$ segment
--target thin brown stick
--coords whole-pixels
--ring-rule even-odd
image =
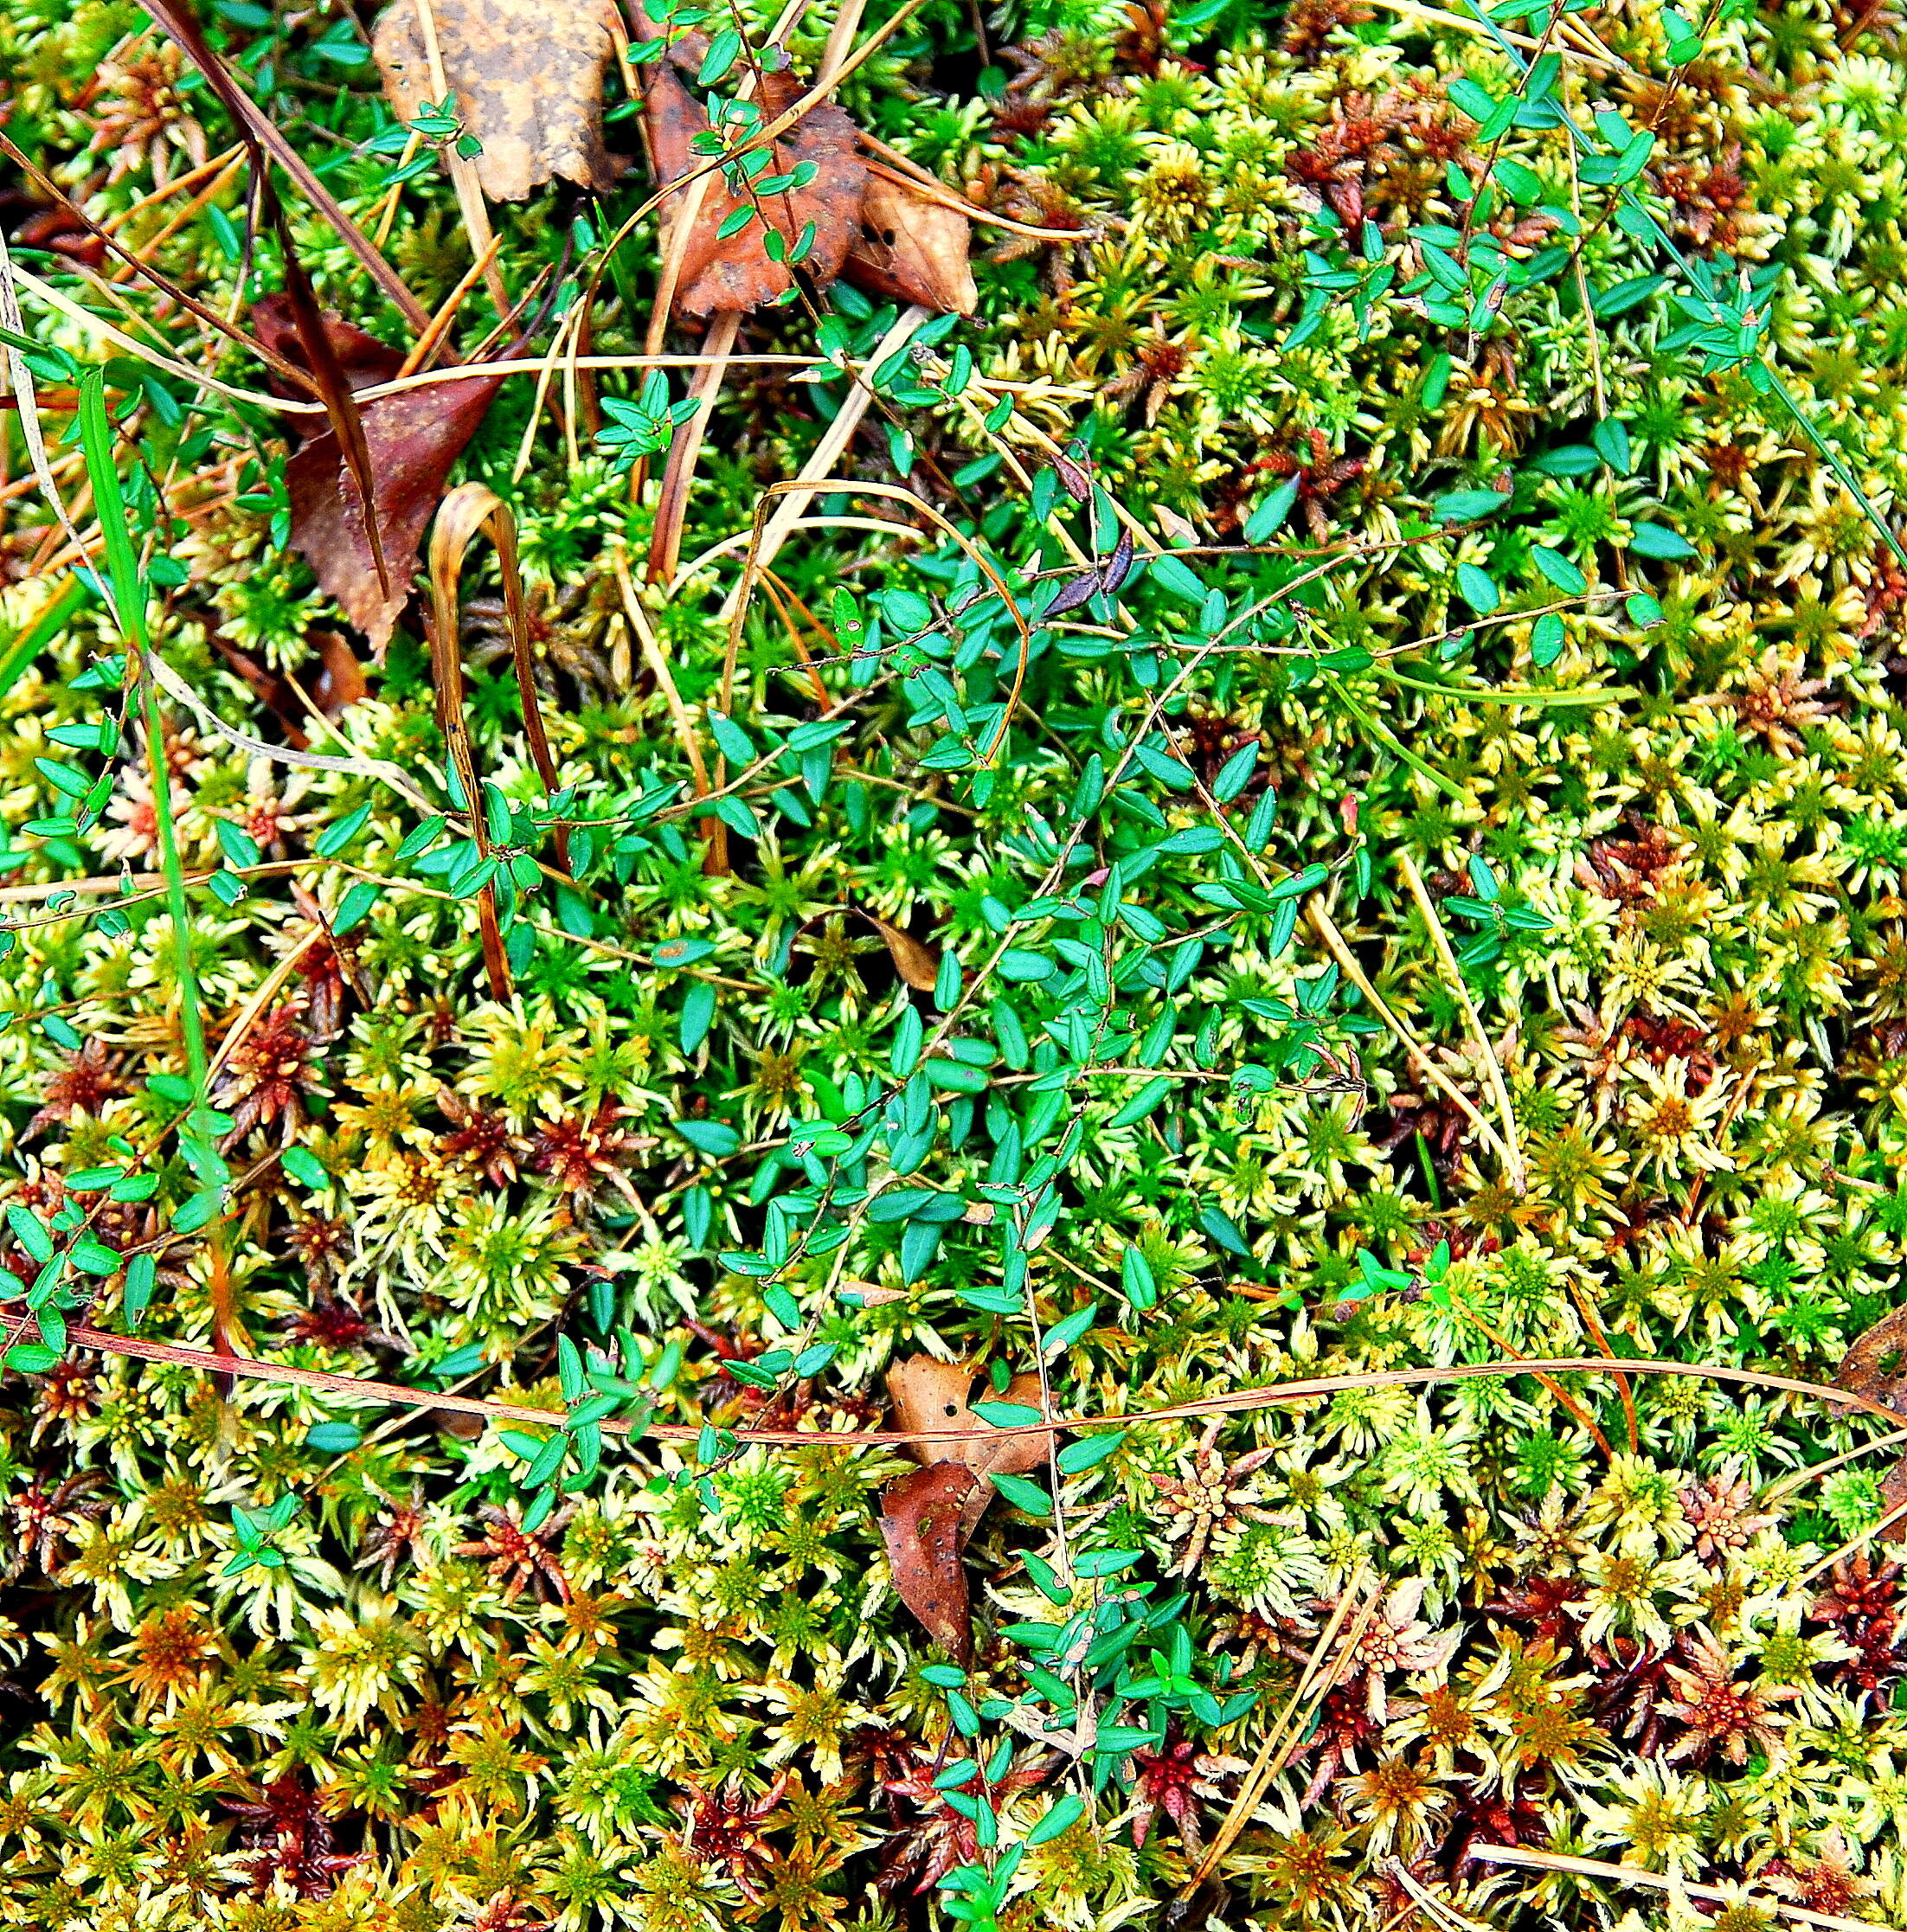
[[[1358,1608],[1356,1623],[1333,1657],[1329,1671],[1319,1676],[1319,1666],[1333,1647],[1366,1578],[1362,1569],[1345,1586],[1277,1721],[1272,1725],[1214,1838],[1177,1897],[1188,1901],[1205,1884],[1242,1832],[1270,1784],[1287,1763],[1299,1739],[1298,1721],[1336,1685],[1345,1659],[1358,1643],[1381,1604],[1384,1594],[1381,1581]]]
[[[1828,1386],[1752,1370],[1696,1364],[1583,1357],[1486,1362],[1358,1372],[1245,1389],[1145,1411],[1085,1414],[994,1428],[834,1430],[742,1427],[725,1431],[738,1441],[789,1446],[828,1444],[845,1447],[992,1442],[1013,1435],[1046,1435],[1115,1424],[1125,1427],[1193,1420],[1328,1399],[1345,1390],[1413,1387],[1522,1373],[1642,1373],[1685,1376],[1803,1396],[1833,1405],[1848,1403],[1891,1420],[1893,1414],[1876,1402]],[[198,1369],[209,1374],[241,1374],[274,1382],[318,1388],[363,1400],[422,1409],[449,1407],[506,1420],[552,1420],[548,1413],[476,1398],[447,1399],[435,1393],[378,1381],[132,1338],[80,1325],[70,1332],[72,1344],[105,1352]],[[648,1433],[664,1440],[694,1441],[703,1424],[652,1424]],[[603,1425],[611,1433],[623,1433],[624,1426],[611,1421]]]
[[[493,234],[485,250],[478,255],[425,328],[399,368],[397,381],[418,373],[436,352],[461,305],[479,279],[494,262],[501,246],[501,237]]]
[[[179,0],[153,0],[147,10],[201,70],[217,93],[233,107],[252,133],[332,228],[340,239],[411,324],[420,331],[427,324],[427,314],[388,263],[321,182],[283,133],[246,91],[238,86],[207,47],[202,32]]]
[[[195,189],[245,152],[242,142],[148,192],[119,211],[106,217],[100,226],[101,234],[107,236],[115,234],[141,212],[178,194]]]

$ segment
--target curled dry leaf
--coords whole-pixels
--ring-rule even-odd
[[[960,1463],[941,1460],[890,1483],[882,1491],[881,1526],[896,1592],[930,1635],[964,1664],[972,1654],[968,1585],[960,1555],[965,1541],[964,1512],[979,1486],[972,1472]]]
[[[608,153],[603,139],[603,77],[613,55],[612,0],[424,0],[430,7],[441,68],[467,132],[482,144],[473,161],[480,189],[491,200],[521,201],[555,175],[599,193],[613,188],[626,164]],[[391,106],[399,117],[409,122],[441,95],[435,85],[417,0],[394,0],[376,22],[372,47]]]
[[[836,280],[855,236],[855,221],[867,179],[867,166],[857,151],[857,130],[840,109],[822,104],[809,110],[773,147],[768,177],[790,172],[803,162],[813,164],[816,177],[805,188],[762,197],[762,215],[792,249],[810,221],[814,224],[814,241],[801,266],[819,285]],[[721,224],[742,204],[719,170],[706,174],[683,255],[674,306],[677,315],[703,319],[717,312],[744,312],[773,299],[792,286],[791,271],[766,254],[762,220],[752,221],[737,234],[722,236]],[[645,80],[645,114],[651,147],[660,183],[672,183],[708,165],[708,157],[695,152],[692,143],[710,125],[703,107],[683,77],[683,69],[693,72],[707,46],[703,35],[684,35],[668,58],[650,64]],[[791,74],[766,74],[758,97],[763,115],[771,119],[790,107],[803,91]]]
[[[968,218],[899,174],[876,163],[870,167],[855,235],[842,271],[844,279],[870,296],[906,305],[918,304],[941,312],[972,314],[978,298],[970,265],[971,227]]]
[[[375,475],[378,529],[389,578],[388,589],[381,583],[353,477],[334,433],[328,429],[303,444],[286,468],[292,545],[311,562],[320,584],[382,654],[408,597],[423,533],[442,491],[448,472],[483,419],[504,378],[485,375],[371,399],[358,412]],[[323,324],[335,356],[353,390],[391,378],[401,360],[397,352],[327,311]],[[302,349],[282,298],[268,297],[254,306],[253,320],[261,339],[302,367]]]
[[[933,992],[938,980],[939,955],[935,951],[902,929],[872,913],[863,910],[862,915],[877,931],[884,941],[897,973],[906,985],[915,991]]]

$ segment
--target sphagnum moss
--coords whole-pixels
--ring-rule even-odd
[[[521,856],[503,904],[507,990],[487,972],[416,619],[366,668],[288,536],[280,431],[35,309],[34,376],[55,431],[80,369],[102,364],[161,656],[228,728],[359,761],[358,772],[271,760],[171,700],[109,743],[117,633],[28,490],[3,549],[6,867],[6,1319],[0,1923],[509,1929],[1188,1923],[1373,1929],[1431,1894],[1465,1917],[1673,1918],[1658,1892],[1491,1862],[1502,1845],[1622,1860],[1781,1910],[1886,1920],[1900,1912],[1902,1604],[1891,1456],[1842,1461],[1876,1427],[1815,1399],[1645,1372],[1660,1360],[1823,1381],[1893,1305],[1907,1229],[1902,671],[1902,59],[1885,10],[1515,11],[1429,22],[1378,4],[1005,7],[983,22],[935,0],[844,88],[860,123],[991,211],[1076,241],[994,231],[973,322],[895,367],[838,476],[911,489],[982,546],[1035,626],[1023,679],[1014,614],[941,530],[800,532],[729,640],[733,549],[630,622],[613,562],[645,549],[652,517],[587,413],[531,431],[531,384],[507,385],[458,472],[513,505],[560,797],[551,810],[524,733],[491,565],[467,567],[468,713],[493,843]],[[3,10],[10,139],[216,311],[277,286],[275,241],[248,242],[241,182],[144,201],[232,141],[222,107],[144,16],[114,3]],[[753,1423],[853,1435],[883,1417],[883,1371],[915,1353],[966,1358],[995,1391],[1034,1364],[1036,1322],[1056,1411],[1119,1417],[1289,1379],[1504,1361],[1502,1373],[1069,1437],[1061,1467],[994,1504],[967,1547],[974,1652],[950,1663],[897,1598],[876,1519],[904,1459],[873,1445],[747,1446]],[[388,118],[347,15],[213,9],[213,36],[428,307],[471,260],[448,181],[362,146]],[[681,554],[703,558],[812,451],[847,387],[736,364],[717,404]],[[550,1422],[403,1415],[317,1390],[73,1345],[79,1322],[327,1372],[489,1394]],[[588,273],[642,187],[498,215],[506,282]],[[148,754],[164,760],[214,1066],[207,1118],[189,1120],[177,940],[147,887],[163,848]],[[24,189],[4,216],[19,263],[105,316],[84,228]],[[643,348],[656,242],[643,225],[594,289],[593,351]],[[298,205],[292,231],[328,304],[408,346],[337,236]],[[590,1377],[619,1406],[709,1435],[596,1443]],[[895,318],[838,287],[825,347],[865,356]],[[213,352],[136,279],[119,295],[186,362]],[[800,305],[748,322],[745,350],[815,352]],[[1615,1354],[1622,1378],[1519,1374],[1515,1360]],[[835,16],[819,6],[788,45],[812,74]],[[897,514],[838,488],[824,515]],[[1223,1823],[1267,1743],[1271,1779]],[[1321,942],[1317,895],[1364,983]]]

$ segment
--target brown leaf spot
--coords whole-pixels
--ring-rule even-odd
[[[600,193],[613,188],[624,164],[607,151],[602,131],[603,74],[613,55],[611,0],[430,0],[442,67],[467,131],[482,144],[473,163],[482,192],[491,200],[519,202],[555,175]],[[372,47],[392,108],[403,120],[413,120],[437,94],[414,0],[395,0],[377,20]]]
[[[962,1514],[978,1486],[971,1471],[960,1462],[941,1460],[887,1485],[882,1493],[881,1527],[897,1594],[932,1637],[964,1663],[971,1655],[968,1584],[960,1557],[965,1540]]]

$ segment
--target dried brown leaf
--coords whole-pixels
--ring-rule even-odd
[[[958,1461],[939,1461],[889,1484],[882,1491],[880,1524],[896,1593],[932,1637],[964,1663],[971,1655],[970,1596],[960,1554],[965,1540],[964,1512],[978,1486],[972,1471]]]
[[[395,379],[405,361],[401,352],[337,314],[327,311],[324,316],[324,332],[341,372],[353,391]],[[274,293],[261,298],[252,305],[251,318],[259,342],[272,354],[307,375],[311,372],[288,297]]]
[[[919,1354],[894,1365],[886,1379],[896,1426],[905,1429],[986,1430],[989,1426],[967,1406],[975,1372],[968,1366]],[[962,1542],[973,1533],[996,1491],[989,1479],[993,1473],[1020,1474],[1045,1464],[1051,1453],[1050,1439],[1042,1435],[1007,1435],[1001,1432],[964,1443],[915,1441],[902,1445],[904,1452],[925,1466],[954,1460],[972,1472],[979,1484],[963,1512]],[[1041,1391],[1037,1374],[1014,1376],[998,1400],[1038,1408]]]
[[[907,985],[916,991],[932,992],[938,980],[939,955],[933,948],[875,914],[863,910],[862,915],[877,930],[885,943],[897,973]]]
[[[856,234],[856,220],[867,180],[867,166],[857,151],[857,130],[843,110],[823,104],[810,109],[773,147],[768,175],[786,174],[804,161],[814,164],[816,177],[803,189],[767,197],[762,205],[767,221],[792,248],[809,222],[814,223],[814,241],[801,266],[822,286],[837,279]],[[707,175],[684,253],[675,304],[677,315],[703,319],[719,312],[744,312],[771,300],[792,286],[789,268],[767,258],[761,219],[726,239],[718,234],[722,222],[742,204],[719,170]],[[707,158],[693,152],[693,138],[709,127],[706,114],[678,71],[677,61],[690,67],[700,58],[701,36],[690,35],[677,45],[674,59],[655,61],[646,72],[645,109],[651,150],[661,183],[675,183],[706,165]],[[772,119],[793,104],[803,90],[791,74],[767,74],[759,96],[763,115]]]
[[[474,163],[478,184],[491,200],[518,202],[556,175],[599,193],[613,188],[626,164],[607,153],[603,137],[602,94],[604,74],[613,55],[612,0],[429,0],[441,67],[467,132],[482,144]],[[372,47],[391,106],[407,122],[438,97],[416,0],[394,0],[376,22]]]
[[[293,545],[311,562],[320,584],[381,654],[408,598],[423,534],[453,465],[480,423],[504,378],[485,375],[374,398],[357,409],[376,485],[377,526],[390,576],[388,589],[381,583],[353,477],[334,433],[328,430],[304,444],[286,467]],[[334,356],[354,389],[388,379],[402,359],[397,352],[328,311],[323,324]],[[256,304],[252,318],[262,338],[303,367],[303,345],[278,297]]]
[[[1834,1377],[1835,1385],[1907,1415],[1907,1306],[1891,1311],[1854,1341]],[[1881,1500],[1889,1512],[1907,1504],[1907,1456],[1897,1460],[1881,1481]]]
[[[855,234],[842,269],[843,278],[878,299],[922,305],[941,312],[972,314],[978,299],[970,265],[971,225],[967,218],[896,172],[876,166],[870,168]]]

